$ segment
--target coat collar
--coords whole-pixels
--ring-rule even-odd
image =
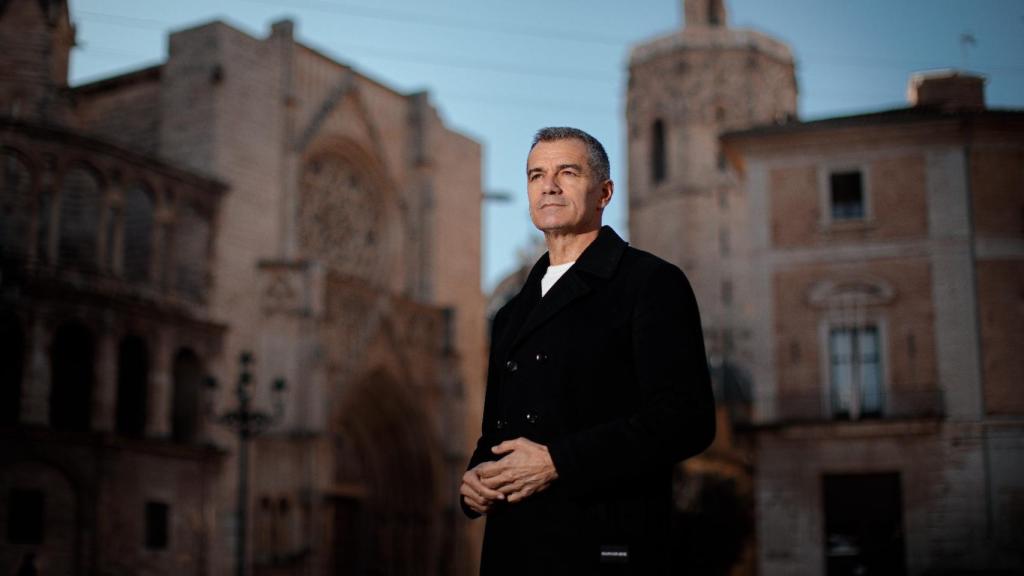
[[[627,244],[610,226],[603,226],[597,238],[585,249],[576,262],[542,299],[540,292],[540,282],[549,265],[549,254],[545,253],[533,267],[523,288],[517,298],[517,310],[506,334],[515,339],[510,343],[513,347],[528,335],[544,324],[573,301],[588,293],[597,279],[606,280],[613,276]]]
[[[627,245],[610,226],[605,225],[601,229],[598,236],[585,250],[572,268],[590,273],[606,280],[612,276]]]
[[[569,271],[583,271],[604,279],[610,278],[613,274],[624,251],[628,244],[608,225],[604,225],[600,230],[597,238],[586,248]],[[549,253],[546,252],[534,265],[520,293],[520,297],[535,294],[540,298],[540,281],[550,264]]]

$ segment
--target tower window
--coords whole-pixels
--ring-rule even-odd
[[[721,0],[708,0],[708,21],[710,26],[714,27],[721,26],[721,15],[719,11],[721,7]]]
[[[665,129],[664,122],[659,119],[653,123],[652,130],[651,165],[652,181],[656,184],[663,182],[667,176],[667,167],[665,135]]]
[[[852,171],[834,172],[829,175],[831,214],[832,220],[857,220],[865,218],[865,202],[862,173],[858,170]]]

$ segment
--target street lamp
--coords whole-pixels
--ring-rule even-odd
[[[251,388],[254,384],[250,368],[253,362],[252,353],[243,350],[239,357],[239,373],[236,388],[237,408],[213,417],[217,422],[235,431],[238,437],[238,472],[236,544],[236,572],[238,576],[246,576],[246,537],[248,502],[248,442],[254,437],[259,435],[281,419],[284,410],[283,396],[286,386],[284,378],[276,378],[272,384],[274,409],[273,414],[253,408]],[[207,378],[207,386],[212,389],[217,387],[216,379],[212,376]]]

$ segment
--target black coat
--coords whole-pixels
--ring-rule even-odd
[[[536,263],[522,291],[499,311],[494,320],[481,436],[468,467],[496,458],[489,449],[502,441],[522,436],[547,446],[559,476],[547,489],[515,504],[500,503],[487,514],[481,574],[667,574],[673,464],[704,450],[713,439],[715,426],[713,399],[696,299],[682,270],[656,257],[629,246],[608,226],[542,299],[540,281],[549,264],[547,254]],[[467,515],[477,516],[464,505]]]

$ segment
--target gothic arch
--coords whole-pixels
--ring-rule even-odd
[[[123,200],[122,240],[123,246],[122,262],[124,278],[130,282],[149,282],[151,274],[154,220],[157,203],[153,187],[141,180],[135,180],[125,188]]]
[[[95,382],[95,339],[93,333],[83,324],[77,321],[71,321],[63,324],[55,331],[50,352],[51,372],[50,417],[50,425],[55,428],[77,431],[87,431],[90,427],[92,399]]]
[[[33,189],[35,180],[31,163],[26,155],[15,149],[6,146],[0,149],[0,250],[5,256],[9,255],[19,257],[27,256],[30,251],[33,204]]]
[[[184,443],[194,442],[199,438],[201,389],[205,371],[202,360],[194,350],[188,347],[182,347],[176,352],[173,363],[172,430],[172,437],[175,442]]]
[[[148,380],[150,368],[150,355],[148,343],[142,337],[132,334],[122,338],[118,351],[118,371],[116,417],[116,429],[118,433],[133,437],[142,437],[145,431],[147,418],[147,402],[149,385]]]
[[[192,198],[181,198],[177,206],[175,220],[173,227],[173,241],[172,256],[174,264],[173,272],[174,286],[179,293],[194,301],[201,301],[205,294],[207,283],[209,249],[213,232],[211,222],[211,215],[208,208]]]
[[[334,528],[334,573],[351,574],[375,571],[390,574],[435,574],[439,559],[440,528],[437,524],[439,506],[439,464],[434,459],[439,452],[427,414],[409,386],[401,383],[385,369],[375,369],[366,374],[339,401],[335,426],[335,487],[331,518]]]
[[[98,248],[101,217],[105,204],[103,181],[99,172],[89,163],[82,161],[76,161],[69,164],[67,171],[62,174],[60,180],[58,234],[58,260],[64,264],[87,268],[95,268],[98,264]]]
[[[382,161],[358,143],[348,138],[328,136],[314,142],[303,157],[299,174],[298,197],[295,216],[297,241],[300,250],[309,258],[321,261],[329,268],[348,276],[360,278],[378,286],[392,280],[399,269],[403,224],[398,195]]]

